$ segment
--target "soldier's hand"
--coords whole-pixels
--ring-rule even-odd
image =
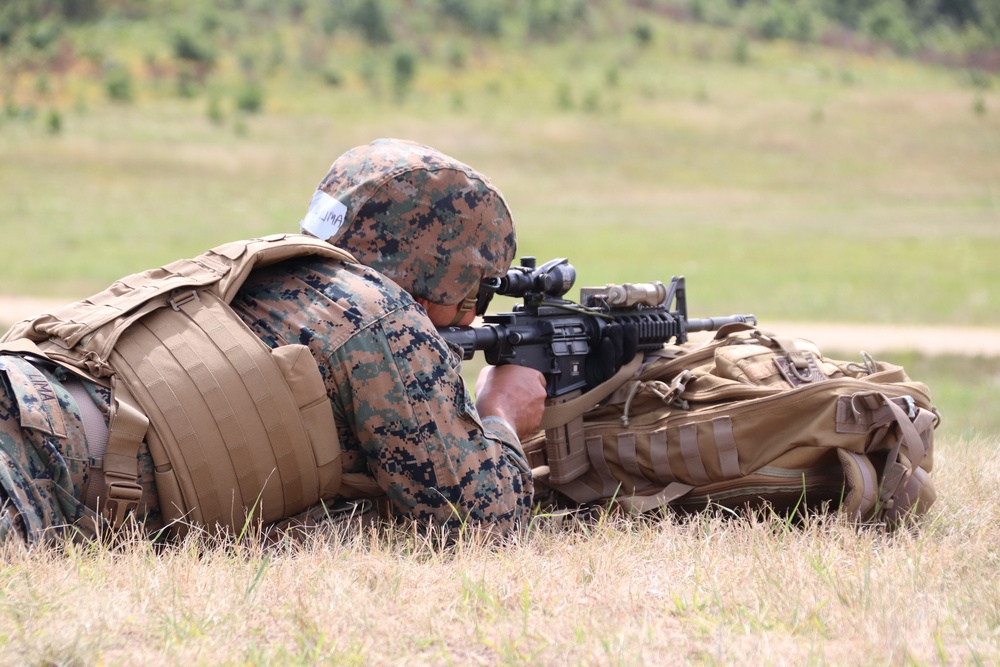
[[[525,438],[537,431],[541,423],[545,407],[546,392],[544,375],[535,369],[516,365],[488,366],[481,371],[476,384],[477,410],[481,416],[498,416],[507,421],[514,429],[520,438]]]

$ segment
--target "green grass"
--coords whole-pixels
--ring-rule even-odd
[[[1000,126],[996,114],[971,112],[972,92],[957,73],[887,59],[879,60],[781,44],[755,45],[756,62],[744,67],[725,58],[726,32],[702,27],[678,30],[665,24],[664,37],[646,52],[611,36],[591,42],[483,53],[460,73],[423,60],[413,95],[401,106],[363,86],[350,68],[360,56],[347,54],[345,85],[331,89],[295,70],[267,80],[264,114],[239,118],[224,99],[221,124],[209,119],[207,97],[181,101],[152,83],[132,106],[109,105],[94,94],[92,81],[68,79],[54,88],[78,89],[89,103],[63,113],[63,133],[49,137],[39,121],[3,120],[0,133],[5,159],[0,164],[0,231],[6,239],[22,238],[35,252],[8,254],[0,270],[4,292],[77,295],[94,291],[124,272],[146,268],[232,237],[294,229],[312,189],[336,154],[378,136],[404,136],[430,143],[483,169],[504,190],[517,216],[523,254],[570,257],[586,284],[688,275],[694,311],[708,313],[751,310],[771,318],[898,322],[1000,323],[1000,273],[993,258],[1000,256]],[[561,85],[570,88],[571,109],[557,104]],[[611,85],[608,67],[619,68]]]

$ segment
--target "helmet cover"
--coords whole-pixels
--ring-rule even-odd
[[[517,248],[513,219],[501,192],[482,173],[430,147],[406,140],[379,139],[369,144],[351,149],[337,159],[319,185],[304,219],[300,223],[301,230],[351,252],[359,261],[392,279],[410,294],[441,305],[459,304],[485,278],[502,276],[510,266]]]

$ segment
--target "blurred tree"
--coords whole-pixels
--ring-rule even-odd
[[[352,22],[361,32],[367,42],[373,45],[391,43],[393,39],[392,31],[388,19],[387,14],[381,0],[360,0],[352,15]]]
[[[412,86],[412,83],[416,75],[416,68],[417,58],[413,51],[407,48],[397,49],[393,56],[393,91],[397,102],[402,102],[408,94]]]

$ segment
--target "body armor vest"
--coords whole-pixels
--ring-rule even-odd
[[[331,405],[316,363],[306,346],[294,344],[271,349],[249,330],[228,305],[252,270],[292,258],[314,255],[340,261],[355,261],[348,253],[315,238],[299,235],[279,235],[224,244],[195,257],[123,278],[97,295],[16,324],[0,341],[0,352],[39,356],[113,390],[107,448],[103,455],[104,488],[98,490],[98,511],[116,528],[138,504],[142,489],[137,482],[137,450],[145,438],[153,460],[163,519],[181,533],[189,525],[239,533],[251,520],[265,524],[287,517],[339,492],[342,480],[341,453]]]

